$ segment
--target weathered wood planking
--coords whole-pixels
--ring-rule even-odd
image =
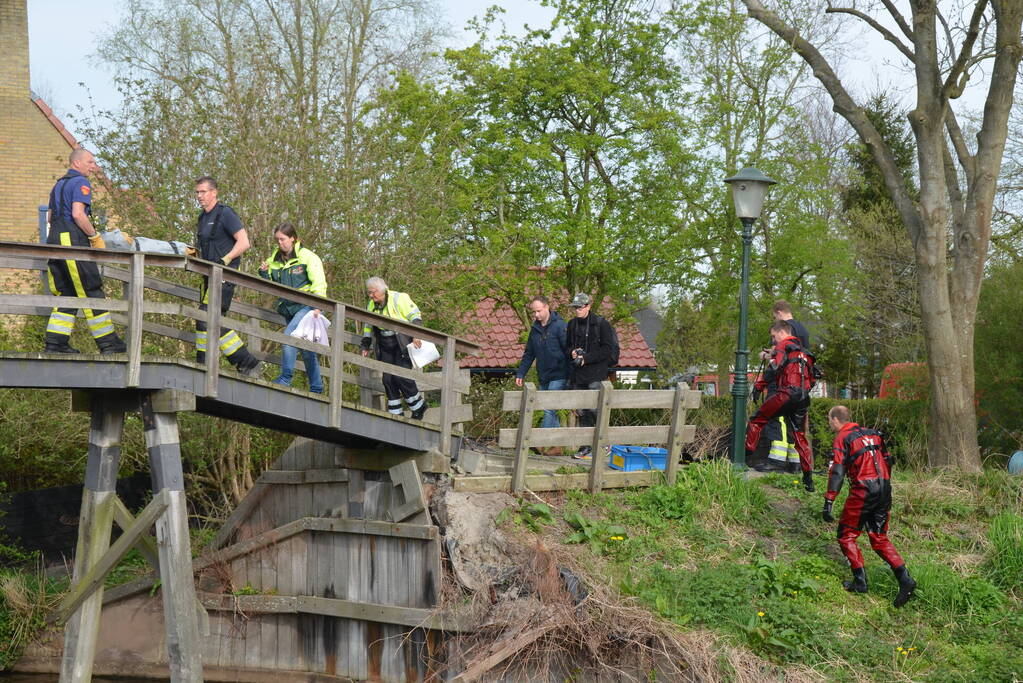
[[[258,499],[232,521],[235,530],[223,536],[225,545],[195,563],[216,573],[227,569],[235,591],[249,585],[258,595],[200,594],[201,601],[210,609],[210,634],[203,644],[205,660],[214,665],[248,670],[309,671],[360,680],[421,681],[430,673],[430,661],[441,645],[433,628],[460,628],[458,618],[433,613],[439,591],[441,552],[439,531],[429,523],[428,511],[422,511],[398,524],[388,521],[392,504],[405,500],[386,472],[366,472],[337,466],[338,449],[308,441],[299,448],[290,448],[253,490]]]

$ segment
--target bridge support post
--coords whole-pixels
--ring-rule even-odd
[[[174,682],[202,681],[202,670],[196,597],[193,580],[192,563],[178,428],[177,410],[189,407],[174,405],[174,400],[165,400],[158,393],[150,392],[143,396],[141,406],[154,493],[165,492],[167,507],[156,523],[160,578],[166,633],[166,640],[171,678]]]
[[[124,406],[112,399],[96,396],[92,402],[88,455],[72,581],[77,583],[96,565],[109,548],[116,496],[116,485],[124,420]],[[91,678],[103,599],[103,589],[101,584],[79,607],[66,622],[60,680],[63,683],[89,682]]]

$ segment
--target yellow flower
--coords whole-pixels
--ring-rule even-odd
[[[907,650],[903,650],[902,653],[904,655],[908,655],[909,653],[909,651]]]
[[[624,537],[622,536],[612,536],[611,535],[610,540],[615,541],[619,541],[624,540]]]
[[[762,617],[765,616],[765,612],[761,611],[758,611],[757,614],[758,617]]]
[[[900,652],[903,651],[903,647],[901,646],[897,647],[896,650]]]
[[[799,483],[799,481],[794,479],[792,483],[798,485]]]
[[[915,647],[911,647],[907,650],[910,651],[912,651],[916,649]]]

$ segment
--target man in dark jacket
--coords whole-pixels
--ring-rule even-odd
[[[550,310],[549,301],[545,296],[537,295],[530,301],[529,308],[534,320],[526,343],[526,347],[516,375],[516,385],[521,387],[525,376],[535,359],[537,366],[537,372],[541,391],[566,389],[569,372],[569,348],[567,342],[567,325],[558,313]],[[556,410],[545,410],[541,424],[542,428],[561,427]]]
[[[614,331],[608,321],[590,310],[592,303],[590,296],[584,293],[577,293],[570,304],[575,310],[575,318],[567,323],[568,350],[568,357],[572,365],[570,385],[570,389],[584,389],[597,390],[608,377],[613,351]],[[579,426],[590,427],[595,426],[596,416],[594,411],[585,409],[579,411]],[[574,457],[578,459],[590,459],[591,446],[582,446]]]

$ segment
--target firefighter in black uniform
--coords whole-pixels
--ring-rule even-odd
[[[850,491],[840,516],[837,535],[840,548],[847,559],[853,574],[853,580],[842,583],[849,592],[867,593],[868,589],[863,557],[856,540],[863,529],[867,530],[871,547],[891,568],[900,587],[893,604],[900,608],[912,597],[917,584],[908,572],[905,562],[887,536],[892,496],[890,477],[891,458],[881,433],[850,421],[850,413],[848,407],[839,405],[832,407],[828,414],[829,426],[836,434],[822,513],[823,521],[834,522],[832,506],[846,476],[850,479]]]
[[[217,183],[212,177],[204,176],[196,181],[195,191],[197,200],[203,210],[197,220],[196,243],[200,257],[209,261],[219,262],[230,268],[239,269],[241,255],[251,246],[246,231],[234,210],[219,201]],[[235,331],[221,327],[219,345],[222,353],[240,373],[253,377],[260,376],[263,364],[249,352],[241,338]],[[205,321],[196,321],[196,336],[197,362],[204,363],[207,344],[207,327]],[[232,301],[235,283],[223,282],[221,293],[221,313],[226,314]],[[206,310],[208,303],[208,278],[204,276],[200,292],[200,310]]]
[[[93,154],[86,149],[74,149],[69,156],[69,171],[56,182],[50,194],[48,215],[49,227],[47,243],[53,245],[105,248],[103,240],[91,221],[92,188],[87,176],[99,170]],[[98,266],[94,263],[86,261],[50,259],[48,265],[50,290],[54,295],[83,298],[105,298]],[[75,324],[78,307],[54,307],[49,318],[45,336],[45,353],[80,353],[68,343]],[[106,354],[126,352],[126,346],[115,330],[109,312],[85,308],[85,313],[89,329],[101,353]]]

